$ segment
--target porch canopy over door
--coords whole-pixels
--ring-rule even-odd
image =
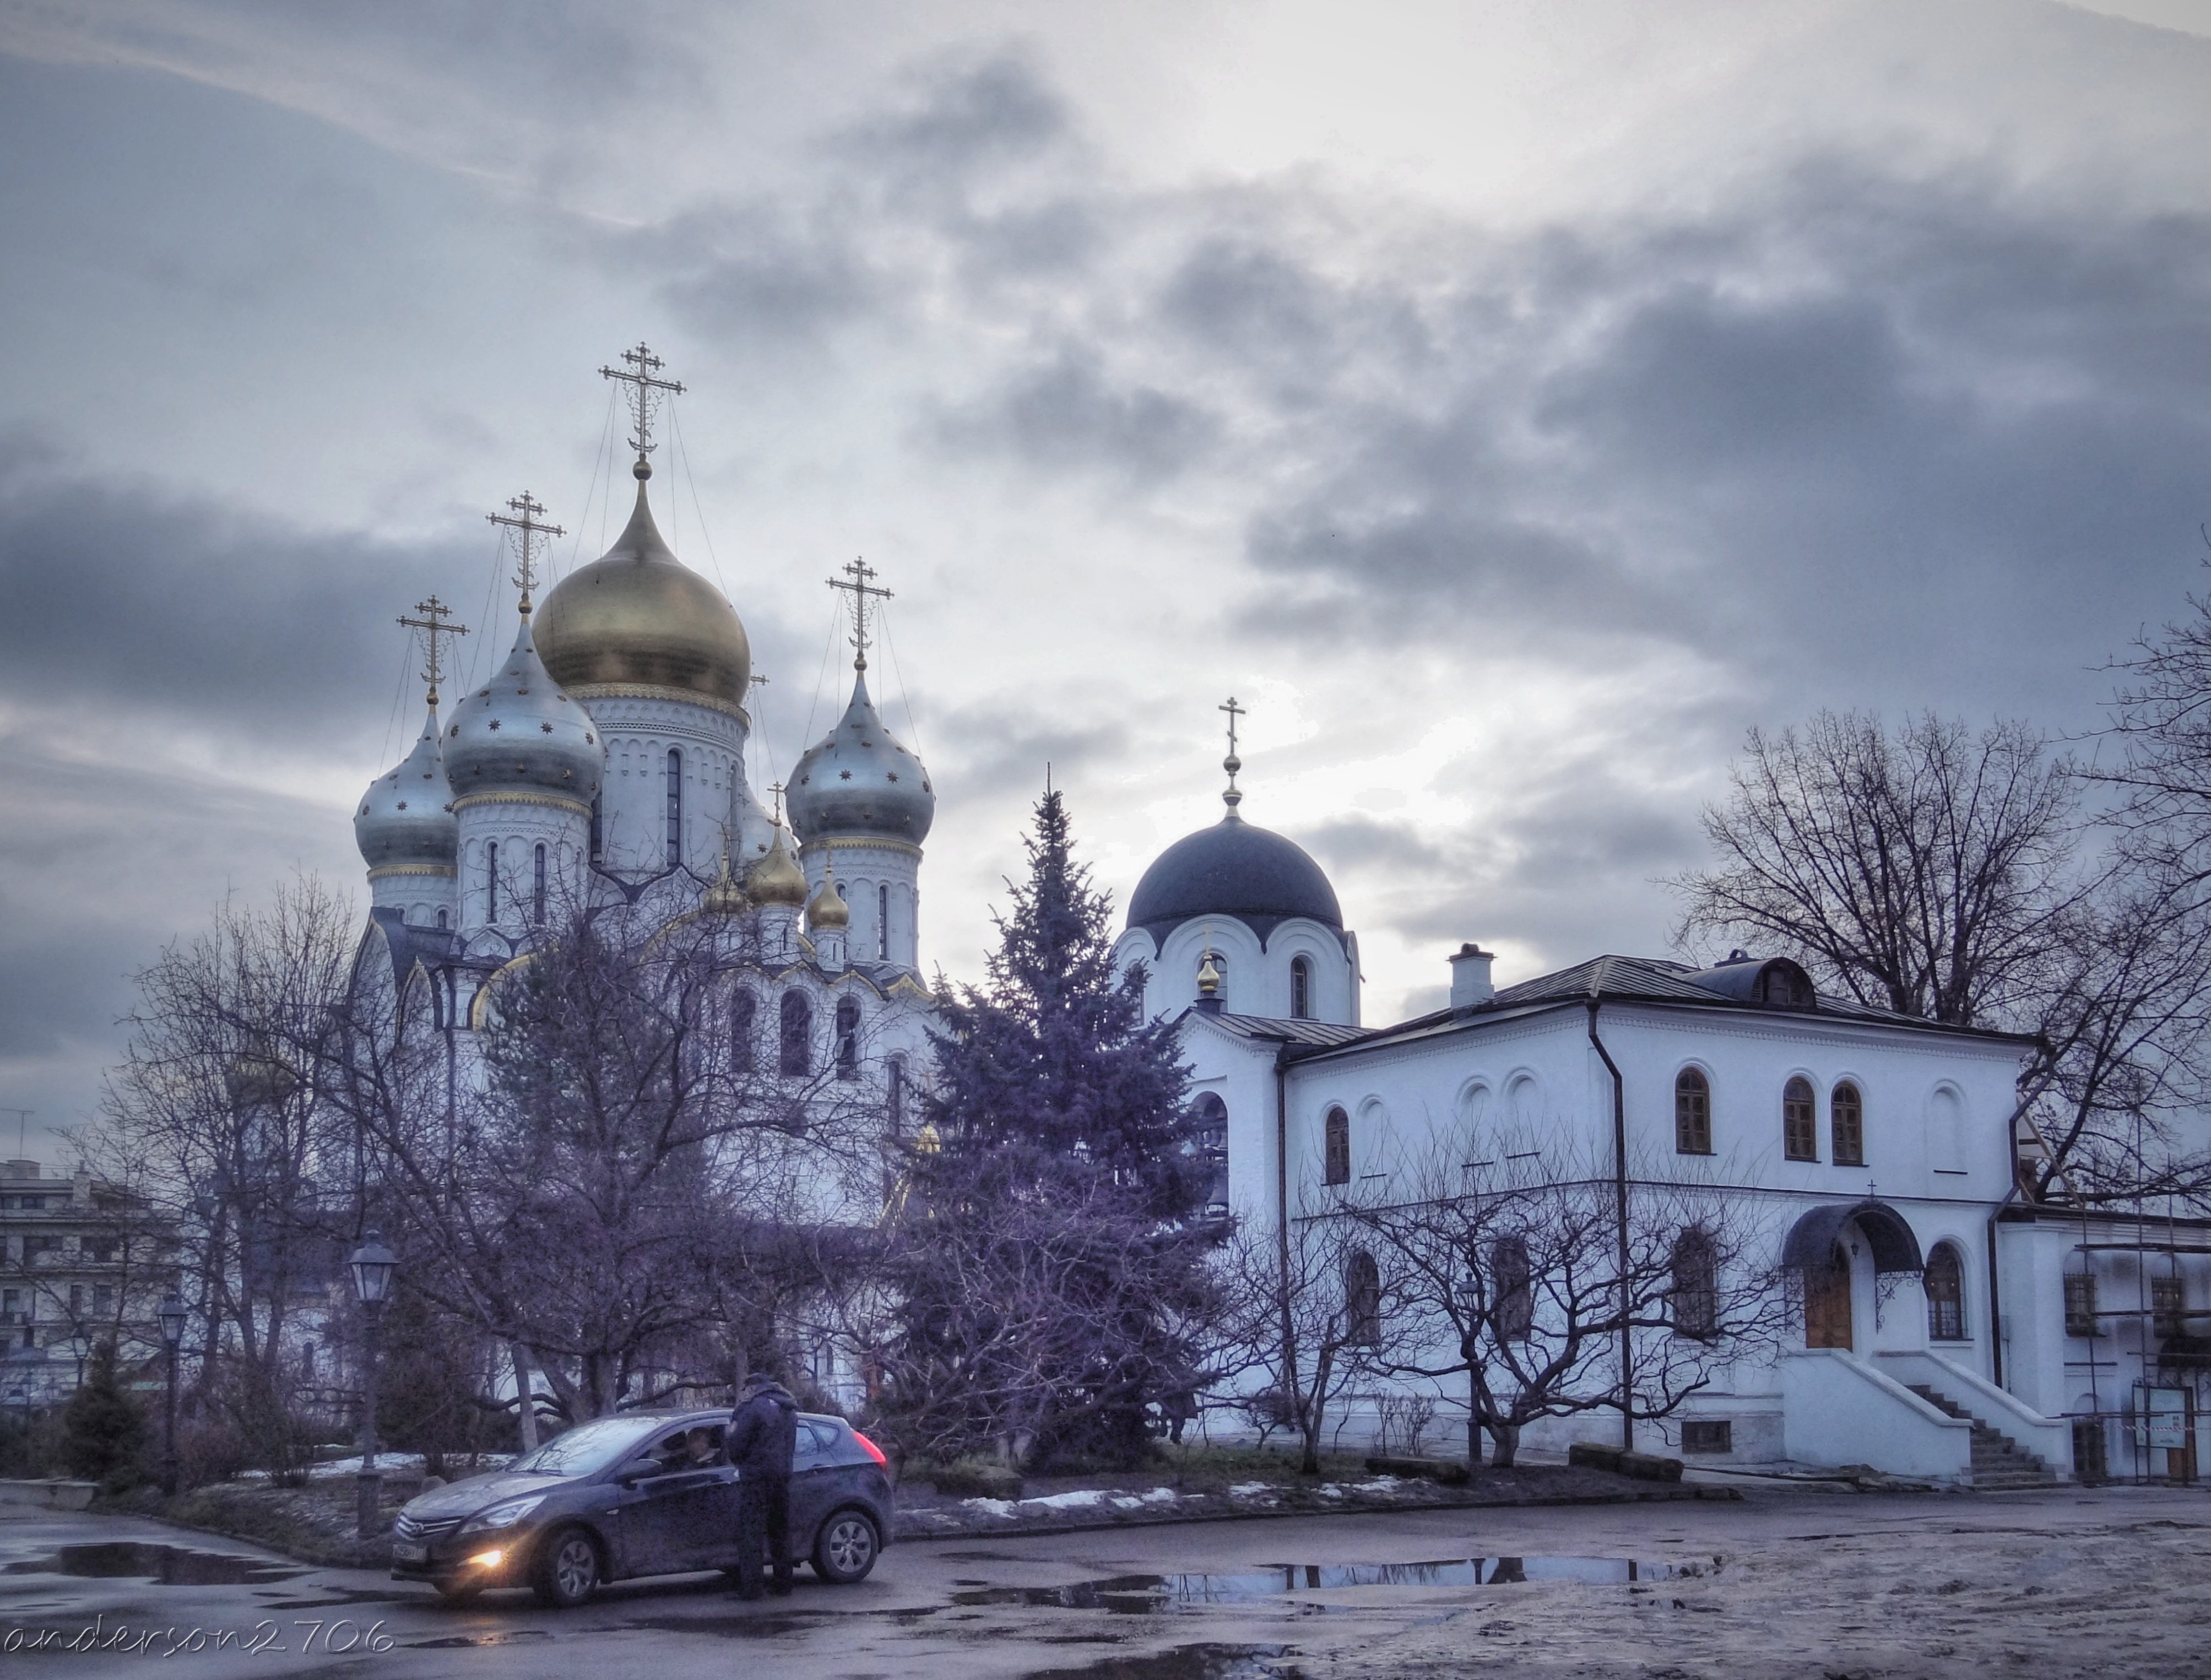
[[[1924,1262],[1919,1245],[1907,1222],[1895,1209],[1875,1199],[1829,1204],[1809,1210],[1794,1223],[1785,1240],[1781,1262],[1784,1268],[1809,1272],[1826,1267],[1846,1226],[1855,1222],[1867,1240],[1877,1273],[1924,1273]]]

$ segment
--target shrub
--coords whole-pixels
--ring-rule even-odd
[[[95,1347],[84,1380],[63,1410],[62,1458],[70,1476],[99,1482],[111,1492],[128,1488],[141,1477],[149,1433],[145,1417],[124,1387],[118,1371],[117,1349],[112,1339]]]

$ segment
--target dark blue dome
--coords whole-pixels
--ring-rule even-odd
[[[1295,918],[1309,919],[1342,934],[1343,922],[1336,895],[1321,867],[1293,841],[1245,822],[1232,811],[1216,825],[1184,837],[1167,848],[1145,872],[1129,902],[1128,925],[1144,928],[1160,943],[1174,926],[1207,916],[1234,918],[1245,923],[1264,941],[1281,921]]]

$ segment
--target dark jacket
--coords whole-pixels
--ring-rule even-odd
[[[794,1398],[778,1384],[772,1383],[748,1394],[734,1410],[726,1434],[727,1460],[744,1475],[768,1478],[787,1478],[791,1475],[797,1430],[797,1408]]]

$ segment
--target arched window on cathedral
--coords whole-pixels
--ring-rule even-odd
[[[1784,1090],[1783,1107],[1785,1155],[1790,1160],[1814,1161],[1818,1160],[1814,1095],[1809,1082],[1800,1077],[1790,1079]]]
[[[682,835],[682,761],[681,751],[671,748],[666,755],[665,773],[666,835],[665,841],[665,863],[671,868],[681,864],[683,857]]]
[[[803,1076],[811,1073],[811,1012],[809,1001],[804,994],[796,991],[784,992],[780,1005],[779,1068],[784,1076]]]
[[[886,1109],[888,1131],[893,1137],[903,1137],[905,1131],[906,1097],[906,1063],[902,1057],[893,1056],[887,1059],[886,1077]]]
[[[1311,966],[1306,956],[1299,955],[1293,958],[1290,966],[1290,1011],[1292,1018],[1302,1020],[1311,1018]]]
[[[534,879],[532,908],[532,924],[542,926],[547,917],[548,886],[547,851],[544,844],[539,842],[534,848]]]
[[[499,849],[497,842],[488,842],[486,849],[486,870],[488,904],[486,919],[488,922],[496,922],[499,913]]]
[[[1202,1093],[1192,1106],[1193,1126],[1189,1150],[1202,1164],[1206,1183],[1204,1197],[1206,1210],[1209,1216],[1225,1217],[1228,1211],[1228,1110],[1219,1094],[1209,1091]]]
[[[1330,1186],[1347,1185],[1351,1179],[1351,1148],[1349,1116],[1342,1107],[1334,1107],[1328,1111],[1324,1123],[1324,1182]]]
[[[850,1079],[857,1077],[858,1067],[858,1042],[861,1013],[857,1000],[847,995],[839,1000],[835,1013],[835,1062],[839,1078]]]
[[[1946,1241],[1936,1245],[1927,1258],[1923,1280],[1929,1310],[1929,1334],[1931,1340],[1961,1341],[1966,1338],[1962,1262],[1956,1245]]]
[[[1354,1249],[1346,1262],[1344,1289],[1348,1340],[1355,1346],[1375,1347],[1381,1343],[1382,1289],[1378,1262],[1370,1252]]]
[[[449,915],[446,908],[441,907],[436,913],[436,927],[441,931],[447,930],[449,926]]]
[[[603,840],[602,794],[595,793],[591,801],[589,828],[588,854],[590,861],[596,863],[601,860],[603,854]]]
[[[1863,1122],[1863,1100],[1858,1088],[1850,1081],[1836,1084],[1831,1095],[1831,1161],[1837,1165],[1861,1166],[1864,1164]]]
[[[1708,1080],[1700,1069],[1686,1067],[1677,1076],[1675,1089],[1675,1111],[1677,1153],[1696,1155],[1711,1154],[1711,1093]]]
[[[754,992],[741,987],[733,993],[730,1004],[730,1055],[732,1071],[750,1074],[757,1065],[755,1041],[758,1001]]]
[[[887,882],[878,887],[877,928],[878,960],[887,961],[890,957],[889,921],[890,918],[890,889]]]
[[[1671,1316],[1675,1334],[1699,1339],[1709,1339],[1718,1333],[1717,1259],[1711,1237],[1700,1228],[1684,1229],[1674,1244],[1670,1258]]]

